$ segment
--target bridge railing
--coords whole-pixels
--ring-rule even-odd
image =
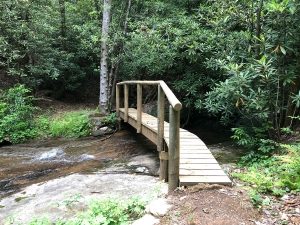
[[[129,94],[129,85],[137,85],[137,132],[141,134],[142,128],[142,95],[143,85],[152,85],[158,87],[157,116],[158,131],[157,136],[157,149],[160,153],[160,179],[168,181],[169,190],[174,190],[179,184],[179,169],[180,135],[180,110],[182,109],[182,105],[171,90],[164,81],[125,81],[117,84],[116,89],[116,111],[119,116],[120,100],[120,87],[123,86],[124,88],[124,122],[128,122]],[[165,101],[166,97],[169,103],[169,138],[168,149],[164,149],[164,138],[165,106]],[[168,153],[165,151],[168,150]]]

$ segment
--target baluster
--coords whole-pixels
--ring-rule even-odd
[[[141,84],[137,84],[137,133],[141,133],[142,127],[142,86]]]
[[[124,111],[125,109],[124,118],[124,122],[128,122],[128,100],[129,92],[129,88],[128,84],[124,84]]]
[[[116,113],[119,118],[119,114],[120,102],[120,89],[119,85],[116,85]]]

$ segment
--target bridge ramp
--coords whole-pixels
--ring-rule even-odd
[[[192,133],[186,130],[181,128],[180,131],[180,153],[179,176],[180,185],[185,186],[194,185],[200,183],[218,184],[231,185],[232,183],[228,176],[224,172],[217,161],[203,141],[199,137]],[[153,142],[156,143],[157,139],[158,125],[157,118],[153,116],[146,113],[142,113],[142,129],[141,133]],[[137,110],[133,108],[128,108],[128,123],[133,127],[137,128]],[[169,123],[165,122],[164,125],[164,139],[167,146],[169,142]],[[119,109],[121,119],[124,119],[125,115],[125,111],[124,107]]]

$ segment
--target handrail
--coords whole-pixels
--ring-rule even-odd
[[[117,85],[123,85],[127,84],[131,85],[135,84],[150,85],[160,85],[164,92],[170,104],[174,109],[174,110],[179,111],[182,109],[182,105],[181,103],[174,94],[168,86],[163,80],[158,80],[160,81],[125,81],[117,83]]]
[[[160,157],[160,180],[168,180],[169,191],[173,191],[179,184],[179,173],[180,133],[180,110],[182,109],[182,105],[180,102],[165,82],[161,80],[158,81],[124,81],[116,84],[116,111],[118,116],[120,116],[119,110],[120,106],[120,86],[124,85],[124,122],[129,122],[129,85],[137,85],[137,110],[136,125],[137,133],[142,133],[145,135],[143,126],[142,125],[142,85],[158,85],[157,124],[157,138],[156,142]],[[169,110],[169,140],[168,147],[165,146],[164,137],[165,132],[164,128],[165,122],[165,96],[168,100],[170,105]]]

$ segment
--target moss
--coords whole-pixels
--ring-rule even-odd
[[[15,202],[19,202],[29,197],[25,196],[23,197],[19,197],[15,198]]]

